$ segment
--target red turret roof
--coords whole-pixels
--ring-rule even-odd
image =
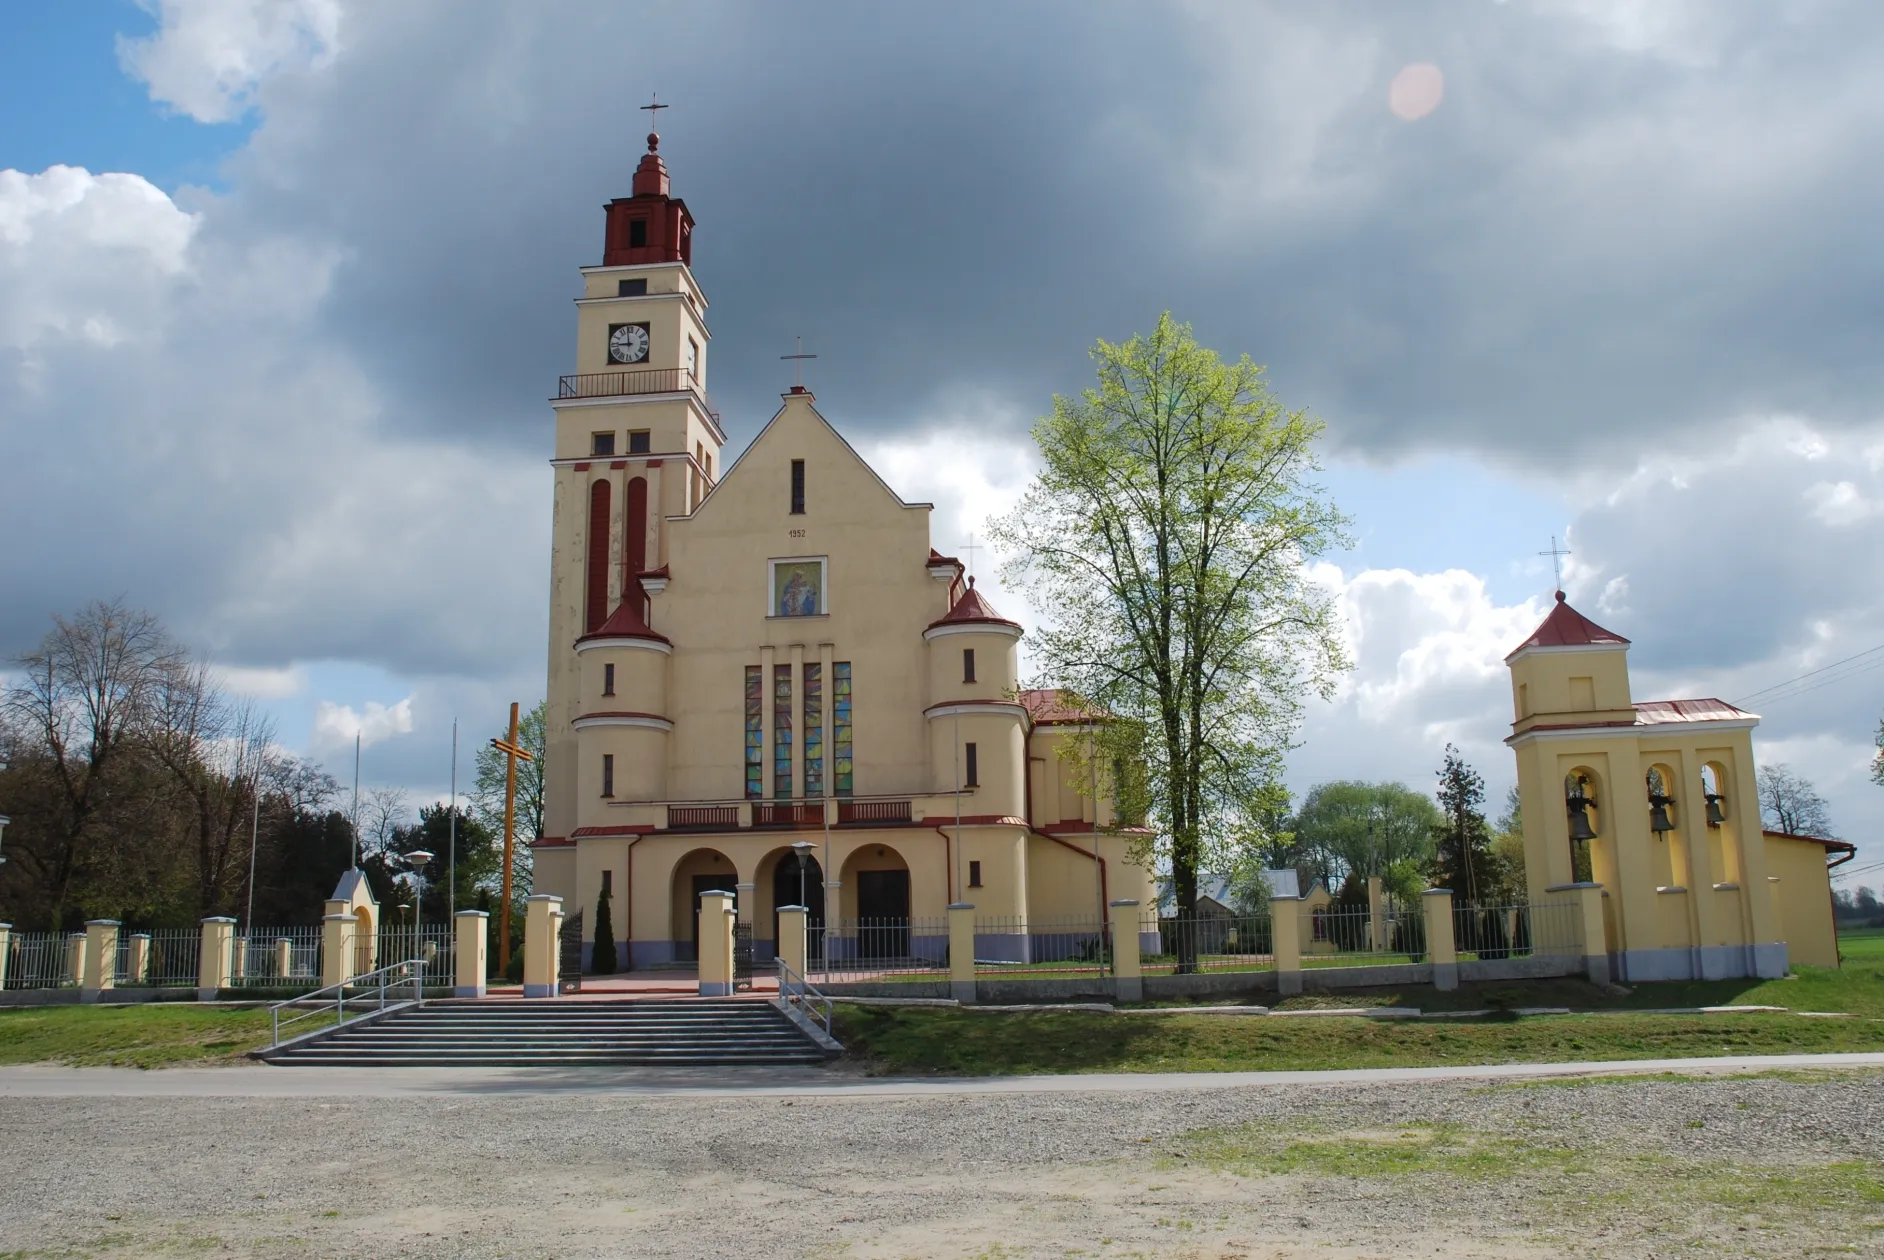
[[[1567,604],[1564,592],[1556,591],[1556,605],[1529,638],[1506,656],[1507,662],[1529,648],[1610,645],[1628,646],[1629,640],[1595,624]]]
[[[595,639],[614,638],[643,638],[665,643],[672,642],[648,625],[641,611],[643,600],[637,583],[630,598],[624,599],[598,629],[579,638],[578,643]]]
[[[1018,623],[1000,616],[975,588],[972,575],[964,592],[945,616],[932,623],[929,628],[946,625],[981,623],[1001,625],[1021,629]]]

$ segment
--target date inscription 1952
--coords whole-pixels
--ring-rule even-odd
[[[793,529],[789,531],[789,536],[795,539],[805,537],[807,532],[803,529]]]

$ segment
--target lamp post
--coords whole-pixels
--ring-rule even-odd
[[[420,937],[420,927],[422,920],[423,870],[435,856],[432,852],[424,849],[415,849],[404,854],[403,858],[411,869],[411,875],[415,888],[413,909],[414,957],[419,957],[423,947]]]
[[[797,858],[800,887],[799,904],[808,910],[806,899],[806,872],[811,853],[816,847],[812,842],[802,840],[792,843],[792,848]]]

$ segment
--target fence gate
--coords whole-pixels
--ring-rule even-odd
[[[733,947],[734,977],[734,990],[752,990],[754,960],[753,928],[750,923],[736,923],[734,929]]]
[[[559,948],[558,993],[579,992],[581,987],[582,957],[583,914],[579,911],[566,917],[560,931]]]

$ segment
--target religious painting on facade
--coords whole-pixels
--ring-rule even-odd
[[[781,560],[772,562],[772,594],[770,615],[782,617],[813,616],[825,613],[824,560]]]

